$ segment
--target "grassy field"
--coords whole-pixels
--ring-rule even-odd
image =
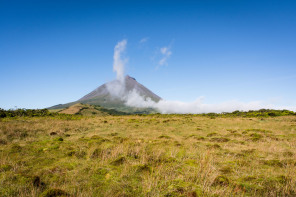
[[[269,118],[213,118],[190,115],[164,115],[130,116],[78,117],[72,120],[55,117],[7,118],[0,119],[0,196],[114,196],[265,196],[296,196],[296,116],[289,116]]]

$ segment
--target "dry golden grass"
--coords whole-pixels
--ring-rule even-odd
[[[82,104],[78,103],[76,104],[75,104],[67,108],[60,111],[59,112],[59,113],[68,114],[75,114],[79,112],[84,106]]]
[[[56,194],[76,196],[296,196],[296,117],[258,118],[219,118],[213,119],[191,115],[154,115],[152,116],[119,116],[89,117],[78,120],[62,120],[51,118],[32,118],[2,119],[0,123],[0,196],[48,196]]]

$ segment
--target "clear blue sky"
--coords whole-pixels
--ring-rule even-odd
[[[115,74],[112,70],[114,46],[123,39],[127,39],[128,43],[125,55],[128,59],[126,73],[134,77],[141,83],[163,98],[169,100],[192,101],[203,95],[206,103],[217,103],[236,99],[243,102],[260,101],[272,103],[278,106],[296,106],[296,0],[247,0],[159,1],[77,1],[49,0],[27,1],[0,0],[0,108],[41,108],[77,100],[100,85],[115,78]],[[166,56],[160,52],[165,46],[170,53],[161,66],[159,61]]]

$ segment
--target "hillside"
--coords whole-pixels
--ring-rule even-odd
[[[161,98],[155,94],[150,90],[143,85],[137,82],[136,79],[131,77],[127,75],[124,81],[124,87],[123,91],[120,96],[110,93],[110,89],[111,90],[121,85],[119,81],[115,80],[102,85],[97,88],[80,99],[76,101],[64,104],[61,104],[50,107],[47,109],[63,109],[71,106],[78,103],[94,105],[98,105],[108,109],[114,109],[117,111],[128,113],[144,113],[148,114],[158,112],[154,109],[150,108],[139,108],[127,106],[125,105],[125,101],[123,98],[128,95],[132,91],[136,91],[140,95],[145,98],[149,98],[157,103]]]
[[[107,109],[100,106],[96,106],[87,104],[85,104],[78,103],[71,106],[61,110],[57,113],[66,114],[74,114],[87,116],[96,115],[100,116],[113,115],[127,115],[127,113],[117,111],[113,109]]]

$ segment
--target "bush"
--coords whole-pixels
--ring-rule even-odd
[[[64,114],[48,112],[50,111],[47,109],[18,109],[12,110],[14,109],[5,110],[0,108],[0,118],[13,117],[49,117],[47,116],[54,117],[65,118],[69,120],[74,119],[81,116],[76,115]]]

